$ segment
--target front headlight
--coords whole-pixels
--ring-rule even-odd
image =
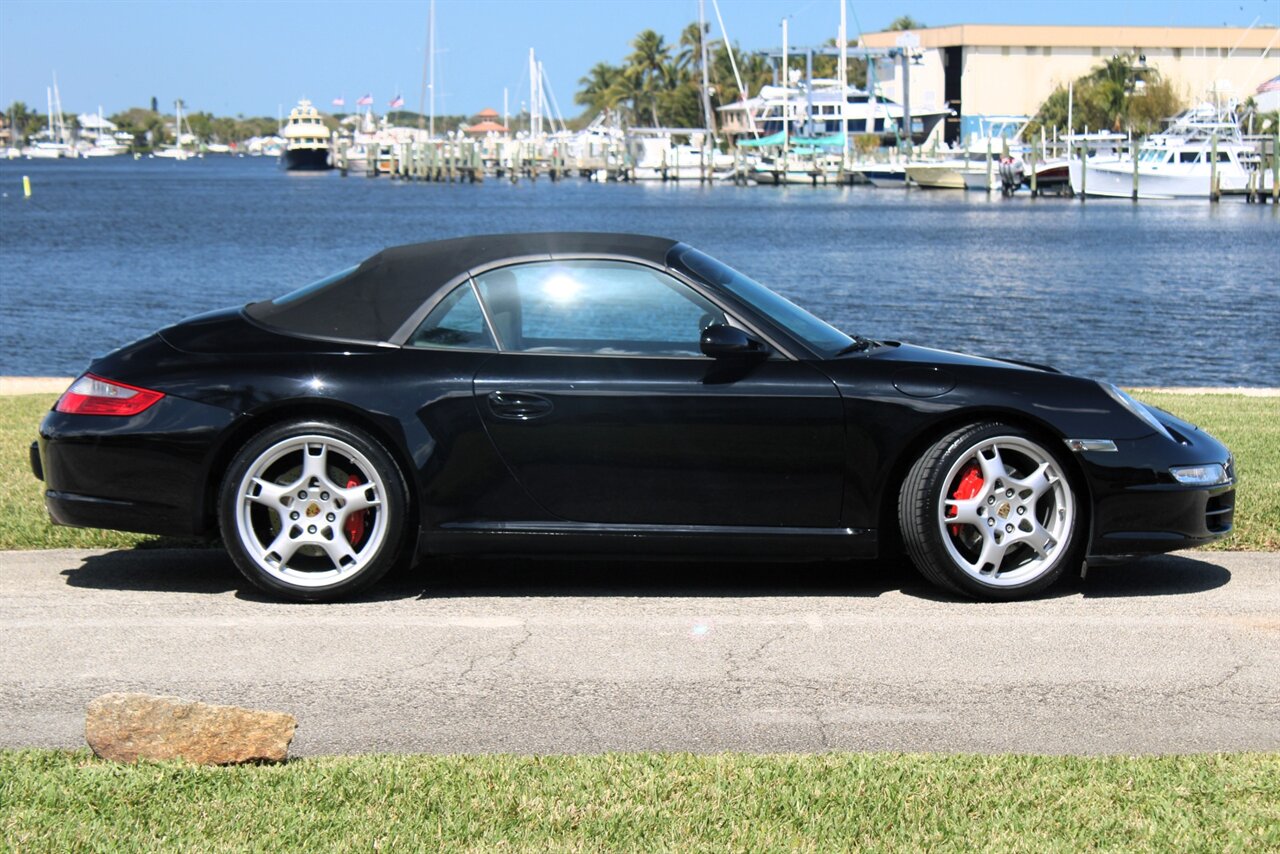
[[[1099,382],[1099,386],[1123,407],[1147,424],[1158,433],[1172,441],[1176,441],[1162,423],[1142,404],[1134,399],[1125,392],[1113,384],[1103,382]]]
[[[1221,464],[1214,464],[1174,467],[1169,470],[1172,475],[1180,484],[1189,485],[1207,486],[1228,482],[1229,478],[1226,467]]]

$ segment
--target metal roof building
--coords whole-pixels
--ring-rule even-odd
[[[1280,73],[1280,28],[1049,26],[966,24],[905,31],[865,34],[860,42],[867,47],[910,46],[919,54],[910,72],[911,104],[926,107],[949,106],[957,115],[942,124],[945,141],[956,142],[976,128],[981,118],[994,115],[1033,114],[1057,86],[1084,75],[1100,63],[1116,55],[1131,54],[1160,71],[1189,103],[1203,99],[1212,91],[1243,101],[1254,94],[1260,84]],[[877,63],[881,85],[887,97],[902,101],[902,72],[896,63]]]

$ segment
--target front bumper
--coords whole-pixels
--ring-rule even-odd
[[[1110,556],[1151,554],[1201,546],[1223,538],[1232,531],[1235,505],[1235,483],[1228,483],[1209,488],[1159,485],[1133,487],[1096,505],[1097,522],[1090,556]]]
[[[1141,439],[1116,441],[1116,453],[1083,451],[1078,455],[1086,471],[1093,495],[1092,535],[1089,557],[1138,556],[1196,547],[1221,539],[1232,532],[1236,497],[1236,473],[1230,451],[1210,435],[1184,422],[1177,422],[1176,442],[1155,434]],[[1178,484],[1169,470],[1176,466],[1199,465],[1217,463],[1226,466],[1228,481],[1208,486]]]

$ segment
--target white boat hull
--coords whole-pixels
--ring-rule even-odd
[[[922,188],[931,189],[941,189],[964,190],[966,187],[962,168],[949,164],[911,164],[906,167],[906,173],[910,180]]]
[[[1110,160],[1102,163],[1074,160],[1068,165],[1073,193],[1100,197],[1133,198],[1134,180],[1132,160]],[[1139,164],[1137,199],[1164,200],[1186,198],[1210,198],[1210,171],[1204,168],[1189,168],[1184,170],[1159,172],[1144,168]],[[1220,191],[1224,194],[1237,194],[1247,192],[1248,174],[1238,168],[1223,168],[1216,174]]]
[[[989,177],[985,167],[980,171],[969,171],[960,173],[966,190],[975,191],[992,191],[1001,189],[1001,180],[998,168],[994,164]]]

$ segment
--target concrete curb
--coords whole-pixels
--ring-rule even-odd
[[[15,376],[0,376],[0,396],[11,396],[33,394],[60,393],[66,390],[74,378],[70,377],[37,377]]]

